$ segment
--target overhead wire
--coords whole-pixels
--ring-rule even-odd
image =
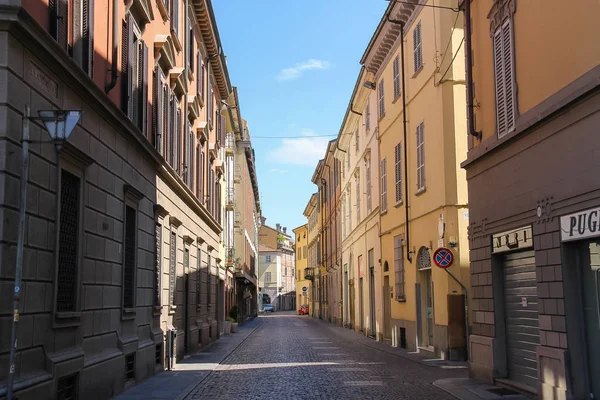
[[[300,139],[304,138],[308,139],[313,138],[336,137],[338,135],[312,135],[310,136],[251,136],[250,139]]]
[[[461,40],[461,41],[448,67],[444,73],[439,81],[439,83],[441,83],[451,67],[453,63],[461,48],[463,43],[464,43],[464,36]]]

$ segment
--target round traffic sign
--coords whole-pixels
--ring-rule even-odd
[[[305,286],[302,287],[302,292],[307,292],[307,287]]]
[[[440,268],[445,269],[449,267],[453,264],[454,259],[454,255],[450,249],[444,247],[440,247],[434,252],[433,257],[434,264]]]

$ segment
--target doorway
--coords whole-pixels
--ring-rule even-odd
[[[418,346],[423,347],[430,351],[434,351],[434,340],[433,336],[434,320],[434,314],[433,309],[434,305],[432,273],[431,259],[429,253],[429,249],[425,247],[421,247],[418,254],[418,282],[416,283],[417,327],[417,340]]]
[[[371,337],[376,337],[377,332],[376,319],[375,294],[375,280],[374,267],[370,267],[370,300],[369,298],[370,305],[369,309],[370,317],[370,327],[369,332]]]
[[[343,325],[349,325],[349,305],[350,301],[349,288],[348,274],[347,269],[347,265],[345,265],[344,280],[344,288],[343,305],[344,309],[343,314]]]
[[[389,281],[390,281],[389,275],[384,277],[383,294],[383,310],[384,318],[383,316],[384,334],[384,341],[391,341],[391,335],[392,337],[391,328],[391,306],[390,302],[391,296],[390,285]]]
[[[360,331],[364,333],[365,333],[364,324],[364,291],[363,278],[359,278],[359,305]]]
[[[349,281],[350,290],[349,309],[350,320],[350,324],[349,328],[353,329],[356,325],[355,318],[355,296],[356,298],[354,279],[353,279]]]
[[[581,257],[580,268],[582,288],[582,304],[585,328],[585,337],[587,348],[588,367],[590,379],[590,391],[594,398],[600,398],[600,380],[595,378],[600,377],[600,271],[600,240],[592,240],[583,244],[583,247],[580,251]]]
[[[218,284],[218,288],[217,292],[218,296],[217,303],[217,310],[218,332],[218,338],[223,330],[223,325],[225,310],[225,303],[224,305],[225,297],[225,283],[223,279],[219,279]]]
[[[189,248],[186,247],[184,250],[184,281],[183,304],[183,313],[184,335],[184,350],[187,354],[189,350],[189,340],[190,336],[189,325],[189,275]]]

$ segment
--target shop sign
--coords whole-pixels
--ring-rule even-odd
[[[583,239],[593,237],[600,236],[600,207],[591,209],[565,216],[562,216],[560,220],[561,230],[561,239],[563,242]]]
[[[492,240],[492,253],[498,253],[533,247],[532,227],[529,226],[524,227],[504,232],[493,235]]]

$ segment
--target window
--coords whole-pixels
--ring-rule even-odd
[[[161,155],[165,156],[164,148],[165,126],[164,121],[165,117],[164,108],[165,97],[166,89],[165,77],[164,73],[160,67],[158,65],[153,72],[153,88],[152,121],[153,144],[157,150]]]
[[[196,271],[197,269],[196,276],[196,304],[199,305],[201,304],[201,271],[202,251],[200,245],[198,245],[197,250],[197,260]]]
[[[359,131],[358,126],[355,133],[355,150],[358,155],[359,149]]]
[[[81,25],[82,47],[82,54],[81,67],[92,79],[94,77],[93,73],[94,45],[93,40],[94,4],[94,0],[82,0],[81,7]]]
[[[162,225],[157,222],[155,226],[155,270],[154,272],[155,276],[154,291],[153,295],[154,303],[153,305],[157,307],[161,305],[161,300],[160,291],[161,287],[162,267]]]
[[[186,183],[190,189],[193,187],[193,172],[192,168],[194,164],[194,151],[193,142],[194,140],[190,122],[186,121],[187,134],[186,145],[184,168],[185,179]]]
[[[284,267],[284,276],[287,276],[288,274],[288,268],[286,267]]]
[[[514,130],[515,118],[515,92],[513,71],[514,55],[512,41],[512,27],[511,20],[507,19],[494,33],[494,60],[495,82],[495,90],[497,133],[499,138]]]
[[[266,272],[265,275],[265,283],[270,283],[271,281],[271,272]]]
[[[192,21],[190,21],[189,37],[187,45],[187,52],[188,50],[187,56],[187,60],[188,66],[191,72],[193,72],[194,68],[194,44],[195,40],[193,28],[194,25]]]
[[[266,261],[267,263],[271,263],[271,256],[269,255],[266,256]]]
[[[402,202],[402,166],[401,147],[401,143],[398,143],[395,147],[395,198],[396,204]]]
[[[385,114],[384,92],[384,79],[380,79],[382,80],[379,83],[379,88],[378,92],[379,98],[379,118],[382,118]]]
[[[69,0],[49,0],[50,16],[51,16],[50,25],[50,32],[53,38],[58,42],[61,47],[70,54],[72,54],[72,48],[69,42],[69,32],[72,28],[72,21],[69,17]]]
[[[204,99],[204,72],[205,68],[204,67],[204,63],[202,59],[202,55],[200,51],[198,51],[197,54],[197,93],[202,97],[200,98]]]
[[[387,210],[387,185],[386,181],[387,177],[386,170],[386,158],[385,158],[381,160],[381,208],[382,212],[388,211]]]
[[[414,73],[418,72],[422,66],[422,43],[421,26],[421,22],[419,21],[415,28],[413,32],[413,42],[414,50],[413,48],[414,62]]]
[[[367,210],[367,214],[371,213],[372,208],[371,191],[371,176],[370,159],[367,159],[365,163],[366,185],[366,194]]]
[[[169,305],[174,308],[175,304],[175,295],[176,273],[176,263],[177,241],[177,234],[175,231],[171,231],[170,246],[169,253]]]
[[[356,176],[356,203],[357,213],[356,211],[357,219],[357,226],[360,222],[361,217],[360,208],[361,197],[360,186],[360,172],[358,172]]]
[[[393,77],[394,95],[394,99],[397,99],[400,95],[401,94],[400,87],[400,73],[399,69],[400,67],[399,56],[396,56],[393,62]]]
[[[171,2],[171,12],[170,16],[171,28],[172,33],[177,37],[178,37],[179,29],[179,1],[177,0],[170,0]]]
[[[346,235],[346,200],[345,195],[343,199],[342,198],[343,214],[344,218],[343,219],[342,234],[342,238],[345,239]]]
[[[402,239],[400,235],[394,236],[394,262],[395,284],[395,299],[402,302],[406,300],[405,295],[404,272],[404,265],[403,252]]]
[[[136,247],[137,227],[136,223],[137,215],[137,210],[129,205],[126,205],[125,210],[125,224],[124,247],[123,283],[123,307],[126,309],[131,309],[135,307],[135,279],[136,259],[137,245]]]
[[[127,13],[123,22],[121,74],[122,94],[122,109],[144,135],[147,135],[147,107],[148,49],[145,43],[141,39],[141,32],[134,20],[131,14]]]
[[[349,187],[347,191],[348,211],[348,234],[350,234],[352,230],[352,213],[351,194],[351,188]]]
[[[57,392],[55,398],[60,399],[77,399],[78,388],[77,387],[78,378],[78,374],[74,374],[69,376],[59,378],[57,384]]]
[[[135,379],[135,353],[132,353],[126,356],[125,357],[125,383],[136,380]]]
[[[417,126],[416,136],[417,134],[417,189],[420,191],[424,190],[426,185],[425,174],[425,163],[424,140],[424,121]]]
[[[365,109],[365,129],[367,133],[370,129],[370,104],[367,100],[367,103]]]
[[[81,213],[80,215],[81,199],[81,178],[63,169],[61,170],[60,215],[58,261],[56,312],[75,312],[77,309],[77,298],[79,265],[79,256]]]
[[[196,167],[196,195],[199,200],[204,203],[203,195],[204,177],[204,157],[203,146],[198,142],[196,149],[196,160],[197,164]]]

